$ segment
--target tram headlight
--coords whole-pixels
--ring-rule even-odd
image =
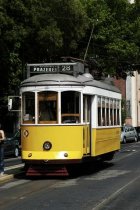
[[[44,141],[43,148],[45,150],[49,150],[53,147],[52,146],[51,142],[47,141],[45,143]]]

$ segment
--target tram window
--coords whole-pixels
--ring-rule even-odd
[[[38,95],[38,114],[39,120],[38,118],[39,123],[57,123],[57,94],[56,92],[46,91],[42,91],[44,92],[39,92]]]
[[[106,125],[109,126],[109,108],[107,108],[106,111]]]
[[[91,105],[91,100],[90,96],[84,95],[83,100],[83,121],[87,123],[88,122],[90,121],[90,115],[91,111],[90,113]]]
[[[114,109],[114,125],[116,125],[116,109]]]
[[[24,94],[23,92],[22,99],[22,108],[23,112],[22,113],[22,117],[23,123],[34,124],[35,122],[35,93],[31,92],[25,92]]]
[[[113,109],[111,107],[110,112],[110,125],[113,125]]]
[[[109,98],[107,98],[105,99],[106,105],[106,126],[109,126]]]
[[[98,107],[98,126],[101,126],[101,107]]]
[[[98,126],[101,126],[101,97],[98,97]]]
[[[102,112],[101,125],[104,126],[105,126],[105,98],[103,97],[101,98],[102,108]]]
[[[105,126],[105,108],[102,108],[102,126]]]
[[[110,99],[110,124],[112,127],[113,123],[113,114],[114,116],[113,109],[113,101],[114,100]]]
[[[119,100],[117,100],[117,125],[120,125],[120,112],[119,107],[120,103],[119,105]]]
[[[73,91],[66,91],[61,93],[61,117],[62,123],[78,123],[80,120],[80,113],[79,115],[80,105],[79,107],[80,103],[79,101],[80,99],[80,93]]]
[[[114,111],[113,115],[114,113],[114,123],[112,124],[116,125],[117,121],[115,120],[117,119],[116,112],[116,100],[113,101],[114,106],[113,104]]]

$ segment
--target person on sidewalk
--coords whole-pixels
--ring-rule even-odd
[[[4,144],[3,146],[4,143],[5,135],[4,131],[0,129],[0,175],[3,175],[4,173]]]

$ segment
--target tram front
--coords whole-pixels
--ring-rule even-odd
[[[22,106],[21,123],[22,143],[22,158],[26,165],[27,175],[47,174],[51,174],[53,169],[53,174],[61,174],[67,173],[64,165],[81,162],[83,155],[84,147],[83,149],[84,141],[83,143],[84,136],[83,127],[83,101],[82,86],[79,82],[78,79],[72,76],[63,74],[59,75],[49,74],[50,75],[45,74],[43,75],[38,75],[30,78],[24,81],[21,86]]]

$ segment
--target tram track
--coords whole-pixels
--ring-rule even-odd
[[[126,158],[129,156],[134,155],[132,154],[136,153],[140,151],[136,149],[140,147],[140,145],[139,147],[140,142],[135,143],[130,145],[125,145],[125,148],[123,145],[119,152],[119,154],[122,154],[120,155],[119,156],[117,152],[117,155],[113,161],[115,161],[116,162]]]
[[[127,190],[125,189],[129,189],[127,188],[134,184],[134,182],[138,181],[140,178],[140,176],[138,176],[132,180],[128,183],[122,187],[120,188],[111,195],[106,198],[103,200],[93,208],[91,209],[94,210],[104,210],[105,205],[106,206],[112,201],[119,196],[121,196],[119,195]]]
[[[17,202],[23,198],[26,199],[31,196],[32,198],[37,195],[42,194],[42,195],[46,193],[46,196],[49,196],[50,192],[56,199],[55,195],[56,191],[61,192],[60,196],[67,194],[67,191],[73,189],[77,190],[81,188],[80,193],[81,193],[83,188],[85,192],[88,192],[89,187],[84,184],[86,183],[90,183],[90,189],[93,195],[93,198],[91,195],[87,196],[87,203],[83,206],[82,210],[84,209],[91,210],[108,210],[108,206],[115,200],[122,196],[129,188],[139,181],[140,177],[138,171],[135,171],[135,175],[132,173],[134,169],[127,169],[125,159],[130,158],[129,161],[134,158],[129,157],[135,155],[138,157],[138,152],[140,152],[140,144],[138,143],[129,145],[124,148],[118,153],[113,161],[114,165],[109,167],[105,166],[94,173],[86,174],[80,174],[82,175],[71,179],[54,179],[45,180],[47,179],[41,180],[35,179],[36,185],[33,184],[34,179],[28,180],[30,179],[22,180],[16,180],[11,183],[13,184],[6,184],[1,187],[1,192],[7,191],[12,191],[12,189],[15,189],[15,195],[14,199],[12,199],[8,202],[12,205]],[[115,186],[107,186],[111,179],[116,180],[122,180],[117,183],[112,184]],[[106,193],[102,190],[102,186],[96,187],[102,182],[108,188]],[[94,188],[97,188],[99,192],[95,196],[95,192]],[[137,151],[133,151],[136,147]],[[118,164],[123,159],[122,163]],[[23,188],[25,190],[18,190]],[[129,154],[126,153],[127,149]],[[101,193],[99,198],[99,193]],[[72,196],[68,193],[70,197]],[[77,200],[81,198],[80,196]],[[126,181],[124,178],[125,175]],[[114,208],[111,209],[115,210]],[[60,209],[62,208],[57,208]]]
[[[112,193],[111,193],[105,198],[95,205],[92,209],[93,210],[100,210],[111,209],[111,206],[109,209],[110,204],[114,202],[113,201],[122,197],[122,193],[123,194],[129,189],[127,188],[131,188],[134,184],[134,183],[139,181],[140,179],[140,175],[137,176],[133,178],[127,183],[120,187],[115,191]],[[118,156],[115,160],[115,162],[119,162],[121,160],[128,158],[128,157],[138,153],[140,152],[140,150],[136,150],[136,148],[139,148],[139,146],[135,144],[128,146],[124,148],[122,148],[122,150],[120,152],[129,152],[126,156],[126,153],[125,154],[125,156],[119,157]]]

